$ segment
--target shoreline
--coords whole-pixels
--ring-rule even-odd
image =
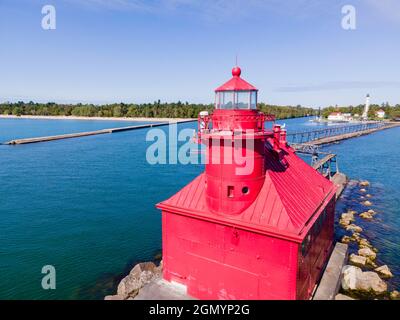
[[[138,122],[168,122],[172,123],[179,122],[188,122],[195,121],[198,119],[186,118],[161,118],[131,117],[133,118],[127,117],[95,117],[73,116],[46,116],[24,115],[19,116],[11,115],[0,115],[0,119],[22,119],[45,120],[82,120],[105,121],[115,121]]]

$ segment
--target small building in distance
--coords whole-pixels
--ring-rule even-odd
[[[328,117],[328,121],[335,122],[347,122],[352,120],[353,119],[351,114],[350,113],[332,112]]]
[[[328,117],[328,121],[343,121],[343,116],[341,112],[335,112],[331,113]]]
[[[375,113],[377,118],[384,119],[386,114],[385,115],[385,111],[382,109],[379,110],[375,112],[377,113]]]

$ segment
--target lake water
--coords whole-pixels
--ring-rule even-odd
[[[203,169],[202,165],[149,165],[146,160],[146,149],[151,143],[145,141],[148,129],[36,144],[0,147],[0,299],[97,299],[115,292],[115,284],[136,262],[154,260],[161,248],[161,215],[154,205],[172,195],[199,174]],[[373,244],[380,249],[379,258],[390,266],[396,277],[391,285],[398,286],[399,266],[400,189],[398,158],[400,154],[400,128],[396,128],[327,147],[339,155],[340,169],[353,179],[368,179],[372,184],[369,191],[372,195],[373,209],[380,212],[376,222],[369,223],[369,231]],[[0,142],[12,139],[83,131],[135,124],[139,123],[96,121],[0,119]],[[54,265],[57,271],[57,290],[43,290],[41,286],[41,270],[44,265]],[[289,131],[307,130],[317,126],[304,119],[284,120]],[[337,212],[359,205],[357,190],[345,194],[344,200],[339,203]],[[196,122],[178,125],[178,128],[196,128]],[[160,127],[162,131],[168,132],[168,127]]]

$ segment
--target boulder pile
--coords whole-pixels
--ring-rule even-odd
[[[377,254],[378,250],[371,244],[369,240],[362,236],[364,230],[356,224],[358,217],[367,221],[372,221],[377,213],[372,209],[365,208],[360,214],[353,210],[349,210],[340,216],[339,225],[350,234],[342,236],[341,242],[351,245],[352,252],[349,257],[349,264],[344,267],[342,271],[342,293],[353,298],[366,299],[389,298],[395,300],[400,299],[400,293],[397,291],[388,292],[388,287],[385,280],[394,277],[388,265],[377,266]],[[365,194],[360,199],[371,199],[372,195],[367,191],[371,184],[367,181],[361,181],[357,184],[360,186],[360,193]],[[365,207],[369,207],[373,205],[370,200],[366,200],[360,203]],[[354,251],[354,245],[356,245],[356,249]]]
[[[370,298],[374,298],[377,296],[383,296],[387,294],[387,284],[379,277],[377,273],[368,271],[364,273],[361,268],[354,266],[350,266],[348,265],[343,268],[342,275],[342,288],[346,293],[360,297]]]
[[[162,274],[162,260],[158,267],[152,262],[148,262],[140,263],[134,266],[134,267],[126,277],[122,279],[118,286],[117,293],[116,295],[110,295],[105,297],[104,300],[131,300],[138,294],[140,289],[147,284],[156,279],[161,278]]]

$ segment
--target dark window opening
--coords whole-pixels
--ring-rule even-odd
[[[228,186],[228,194],[227,194],[229,198],[233,198],[234,196],[234,187],[232,186]]]

